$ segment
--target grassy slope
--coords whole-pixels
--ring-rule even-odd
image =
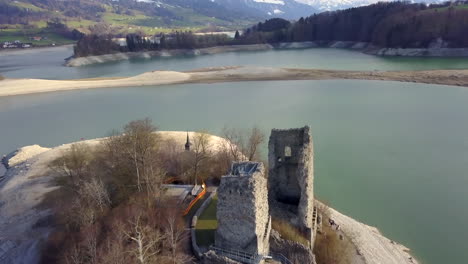
[[[210,204],[207,208],[201,215],[197,222],[196,229],[196,236],[198,245],[202,247],[207,247],[214,244],[215,232],[217,228],[216,210],[218,198],[214,196]]]
[[[102,13],[102,21],[111,25],[114,32],[128,33],[142,31],[148,34],[156,34],[162,32],[166,33],[175,30],[187,30],[196,31],[208,25],[234,26],[232,24],[212,17],[203,16],[189,9],[177,7],[166,7],[180,19],[172,19],[160,17],[153,17],[147,16],[137,10],[129,10],[135,15],[129,15],[117,14],[113,7],[109,5],[103,5],[106,11]],[[25,42],[30,42],[36,45],[50,45],[51,43],[62,44],[66,44],[72,42],[53,33],[44,34],[43,30],[45,29],[47,19],[37,21],[32,21],[29,26],[19,25],[0,25],[0,41],[10,41],[19,40]],[[55,12],[44,9],[27,2],[15,1],[10,4],[24,9],[28,9],[37,12],[44,12],[48,14],[50,18],[59,17],[70,29],[77,29],[83,32],[88,32],[89,27],[100,22],[94,21],[68,17],[59,12]],[[28,37],[34,35],[47,36],[51,41],[32,42]],[[234,24],[245,25],[246,22],[240,21]]]

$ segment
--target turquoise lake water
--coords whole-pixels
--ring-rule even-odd
[[[99,89],[6,97],[0,97],[0,154],[5,154],[20,146],[34,144],[53,146],[85,138],[105,137],[114,128],[119,128],[130,120],[149,117],[163,130],[207,130],[217,135],[225,125],[243,128],[259,125],[267,134],[271,128],[299,127],[308,124],[312,129],[315,151],[315,190],[318,197],[329,202],[334,208],[361,221],[379,228],[386,236],[411,248],[414,255],[425,263],[468,263],[468,227],[468,191],[468,88],[395,82],[330,80],[332,81],[292,81],[178,85],[151,87]],[[63,58],[69,56],[70,50],[64,47],[54,50],[14,55],[0,54],[0,74],[10,77],[37,77],[53,79],[132,75],[155,69],[187,70],[193,68],[227,65],[247,65],[366,70],[382,70],[468,68],[468,61],[459,59],[381,58],[345,50],[323,49],[218,54],[211,56],[176,58],[160,60],[140,60],[76,68],[60,67]]]

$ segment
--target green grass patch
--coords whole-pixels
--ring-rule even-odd
[[[424,11],[446,11],[450,9],[450,8],[457,9],[468,9],[468,4],[464,4],[462,5],[456,5],[444,7],[438,8],[431,8]]]
[[[47,12],[47,10],[36,6],[32,4],[28,3],[20,2],[16,1],[12,1],[11,4],[11,5],[19,7],[23,9],[29,9],[30,11],[41,12]]]
[[[19,30],[13,31],[7,30],[9,31],[0,30],[0,42],[20,40],[23,43],[31,43],[35,46],[49,46],[53,44],[59,45],[70,44],[74,43],[75,41],[66,38],[62,36],[55,33],[49,32],[42,32],[36,29],[37,30]],[[39,41],[32,40],[29,38],[34,36],[39,36],[45,38]]]
[[[82,19],[80,20],[68,20],[64,22],[67,26],[69,28],[75,29],[86,28],[92,25],[95,25],[97,22],[89,20]]]
[[[197,222],[196,229],[196,234],[197,244],[201,247],[208,247],[214,243],[215,237],[215,233],[218,226],[216,215],[217,204],[218,200],[217,196],[214,196],[212,200],[207,208],[200,216]]]
[[[104,13],[102,17],[103,20],[110,24],[117,25],[130,25],[134,24],[134,21],[137,20],[144,19],[148,19],[149,17],[140,14],[136,14],[132,16],[113,13]]]

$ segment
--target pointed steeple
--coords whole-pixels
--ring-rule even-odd
[[[187,136],[185,145],[185,149],[186,151],[190,151],[190,147],[191,145],[189,137],[189,134],[187,130]]]

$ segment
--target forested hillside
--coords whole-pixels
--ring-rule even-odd
[[[468,47],[468,2],[447,3],[438,5],[412,4],[408,2],[391,2],[387,3],[379,3],[367,6],[317,14],[304,18],[286,27],[280,23],[275,22],[276,26],[271,26],[271,20],[257,25],[245,31],[243,38],[247,43],[257,43],[262,42],[266,43],[300,41],[343,41],[368,42],[380,47],[390,47],[415,48],[428,47],[439,39],[443,40],[447,47]]]

